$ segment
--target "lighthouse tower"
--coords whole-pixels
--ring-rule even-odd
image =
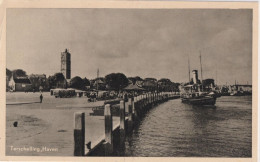
[[[63,51],[61,54],[61,72],[64,76],[66,79],[71,79],[71,55],[66,48],[64,53]]]

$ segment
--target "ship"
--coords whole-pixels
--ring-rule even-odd
[[[206,86],[202,84],[198,78],[198,70],[194,70],[192,71],[193,77],[191,82],[190,75],[190,64],[188,59],[188,61],[189,69],[188,67],[189,73],[189,82],[188,84],[180,85],[179,90],[180,88],[180,94],[181,100],[184,104],[185,103],[193,105],[215,105],[216,101],[217,98],[220,97],[220,93],[219,93],[216,91],[214,91],[214,80],[212,79],[207,79],[211,81],[211,87],[206,87]],[[201,57],[201,53],[200,56],[200,60],[201,76],[201,80],[203,80],[202,73],[202,68]]]
[[[204,89],[204,87],[200,82],[198,79],[198,73],[197,69],[192,71],[193,75],[193,79],[192,83],[189,83],[185,85],[181,85],[180,88],[180,93],[181,101],[184,103],[194,105],[215,105],[217,97],[219,97],[219,96],[216,92],[212,91],[207,91],[209,90]]]

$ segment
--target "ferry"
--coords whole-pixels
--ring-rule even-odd
[[[185,85],[181,85],[180,88],[180,96],[183,103],[185,103],[195,105],[215,105],[217,97],[219,97],[217,93],[213,91],[210,92],[203,90],[203,85],[199,82],[198,78],[198,74],[197,70],[193,70],[193,83],[191,84]]]

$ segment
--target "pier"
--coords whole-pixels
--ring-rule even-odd
[[[159,104],[167,101],[173,99],[179,98],[179,94],[175,92],[162,92],[158,93],[149,93],[131,98],[129,98],[127,102],[125,100],[121,100],[119,104],[120,106],[120,116],[118,117],[112,115],[111,108],[112,104],[104,104],[104,116],[98,117],[100,119],[95,121],[91,120],[85,119],[85,113],[81,112],[74,112],[74,156],[109,156],[118,155],[115,151],[117,149],[124,146],[125,137],[131,132],[138,121],[152,108]]]

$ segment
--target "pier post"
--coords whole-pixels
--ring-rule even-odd
[[[153,93],[151,93],[151,106],[153,106]]]
[[[133,118],[137,117],[136,116],[136,112],[135,108],[136,98],[134,97],[132,101],[132,108]]]
[[[150,104],[150,93],[148,93],[148,104]]]
[[[125,112],[128,113],[128,101],[127,97],[124,96],[124,100],[125,108]]]
[[[127,106],[126,108],[128,113],[130,113],[129,106],[130,105],[132,104],[132,98],[129,97],[128,99]]]
[[[77,113],[74,113],[74,144],[74,156],[84,156],[85,152],[85,113],[79,112],[75,112]]]
[[[141,103],[140,110],[142,110],[144,106],[144,95],[141,95]]]
[[[152,97],[153,106],[155,103],[155,97],[153,92]]]
[[[129,98],[129,107],[128,120],[128,131],[131,131],[132,130],[133,122],[133,112],[132,109],[133,111],[132,106],[131,102],[132,104],[131,99],[132,98]]]
[[[120,135],[122,131],[123,135],[125,135],[125,103],[122,99],[120,102]]]
[[[145,106],[147,106],[148,102],[148,94],[146,92],[145,97]]]
[[[106,104],[105,107],[104,111],[105,121],[105,155],[108,156],[112,154],[113,152],[113,134],[112,136],[113,126],[112,117],[110,104]]]
[[[120,103],[120,145],[123,145],[124,144],[125,136],[125,104],[124,100],[121,100]]]
[[[152,93],[150,93],[149,96],[149,104],[153,103],[152,102]]]

